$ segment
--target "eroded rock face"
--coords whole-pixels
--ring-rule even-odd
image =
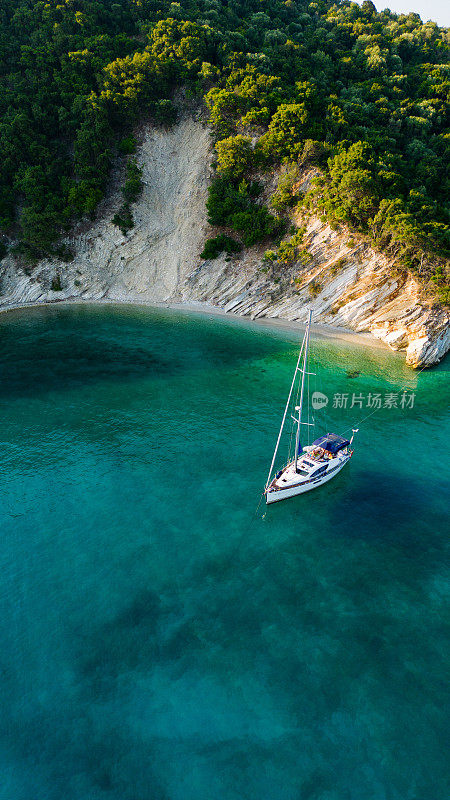
[[[121,202],[120,191],[115,192],[104,205],[98,222],[67,240],[76,255],[71,263],[61,265],[48,260],[40,262],[29,274],[11,256],[2,261],[0,308],[39,302],[50,302],[67,299],[112,300],[144,303],[206,301],[229,312],[252,316],[306,321],[308,307],[313,309],[315,322],[369,332],[396,350],[406,350],[407,363],[414,367],[430,366],[438,362],[450,348],[450,317],[446,311],[421,301],[419,287],[413,279],[394,270],[386,258],[355,237],[336,232],[315,217],[308,219],[304,243],[310,256],[307,264],[298,263],[274,272],[262,264],[263,247],[250,248],[239,257],[203,261],[199,257],[206,236],[213,234],[206,221],[206,202],[212,153],[210,132],[199,122],[189,117],[168,131],[148,126],[136,158],[143,169],[144,191],[133,209],[135,226],[125,237],[111,221]],[[62,291],[52,291],[52,283],[57,273],[61,276]]]
[[[204,242],[206,225],[205,205],[210,166],[210,136],[208,130],[192,119],[186,119],[168,131],[161,128],[148,127],[136,157],[143,170],[143,193],[133,208],[135,227],[125,237],[111,221],[121,202],[120,192],[116,192],[102,212],[101,218],[87,232],[78,234],[66,242],[76,254],[71,263],[59,265],[47,260],[41,261],[29,276],[11,259],[4,259],[1,306],[77,298],[89,300],[107,299],[124,301],[161,302],[170,298],[195,264]],[[57,273],[61,274],[62,291],[51,291],[52,281]]]
[[[254,248],[246,252],[243,258],[227,261],[223,258],[200,264],[188,278],[180,292],[180,300],[207,300],[230,312],[256,317],[269,317],[306,322],[308,307],[313,309],[315,322],[350,328],[358,332],[369,332],[395,350],[407,350],[407,364],[416,368],[436,364],[450,348],[450,316],[446,311],[421,302],[419,286],[413,278],[394,271],[386,258],[362,242],[348,245],[349,237],[336,232],[317,218],[309,218],[305,238],[307,249],[311,256],[310,262],[302,268],[296,264],[275,274],[262,265],[262,250]]]
[[[436,313],[436,319],[428,318],[423,329],[423,335],[416,338],[413,337],[413,331],[409,332],[406,354],[406,363],[415,368],[437,364],[450,349],[450,320],[448,314],[442,313]]]

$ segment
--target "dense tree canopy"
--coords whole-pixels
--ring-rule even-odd
[[[448,31],[429,21],[423,25],[418,14],[396,15],[387,10],[378,14],[372,2],[278,0],[66,0],[3,0],[0,12],[0,227],[20,239],[22,248],[35,257],[54,251],[58,237],[77,217],[93,214],[104,191],[112,158],[134,122],[146,113],[165,123],[173,120],[172,92],[178,85],[205,99],[216,138],[218,178],[209,203],[214,223],[231,225],[249,243],[280,231],[279,223],[250,190],[256,173],[280,163],[315,164],[322,170],[308,201],[336,221],[365,232],[381,247],[398,254],[410,267],[422,270],[424,263],[436,263],[436,286],[442,285],[442,261],[449,251],[449,62]]]

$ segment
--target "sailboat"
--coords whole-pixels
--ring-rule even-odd
[[[327,433],[318,438],[310,445],[301,446],[301,426],[313,426],[314,422],[307,422],[302,419],[305,390],[305,377],[315,373],[308,372],[308,362],[312,311],[310,310],[307,324],[296,366],[265,488],[266,501],[268,504],[301,494],[319,487],[337,475],[354,454],[351,446],[358,428],[352,429],[352,435],[349,440],[335,433]],[[278,450],[292,398],[296,385],[300,392],[299,404],[294,407],[298,416],[291,415],[294,422],[295,438],[294,457],[272,477]]]

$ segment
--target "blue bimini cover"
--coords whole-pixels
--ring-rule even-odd
[[[314,447],[321,447],[325,450],[334,455],[344,448],[350,444],[349,440],[345,439],[337,434],[328,434],[325,436],[323,436],[313,442],[312,445]]]

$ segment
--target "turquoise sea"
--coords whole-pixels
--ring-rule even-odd
[[[328,338],[314,338],[322,389],[327,395],[393,393],[406,386],[415,395],[413,408],[383,408],[361,424],[352,461],[335,479],[315,492],[256,510],[267,473],[297,353],[299,333],[246,322],[136,307],[59,306],[14,312],[0,318],[1,503],[0,638],[0,799],[8,800],[448,800],[450,792],[445,744],[448,733],[448,558],[450,467],[449,361],[419,375],[405,367],[403,355]],[[371,409],[333,409],[331,398],[327,409],[331,431],[344,432]]]

